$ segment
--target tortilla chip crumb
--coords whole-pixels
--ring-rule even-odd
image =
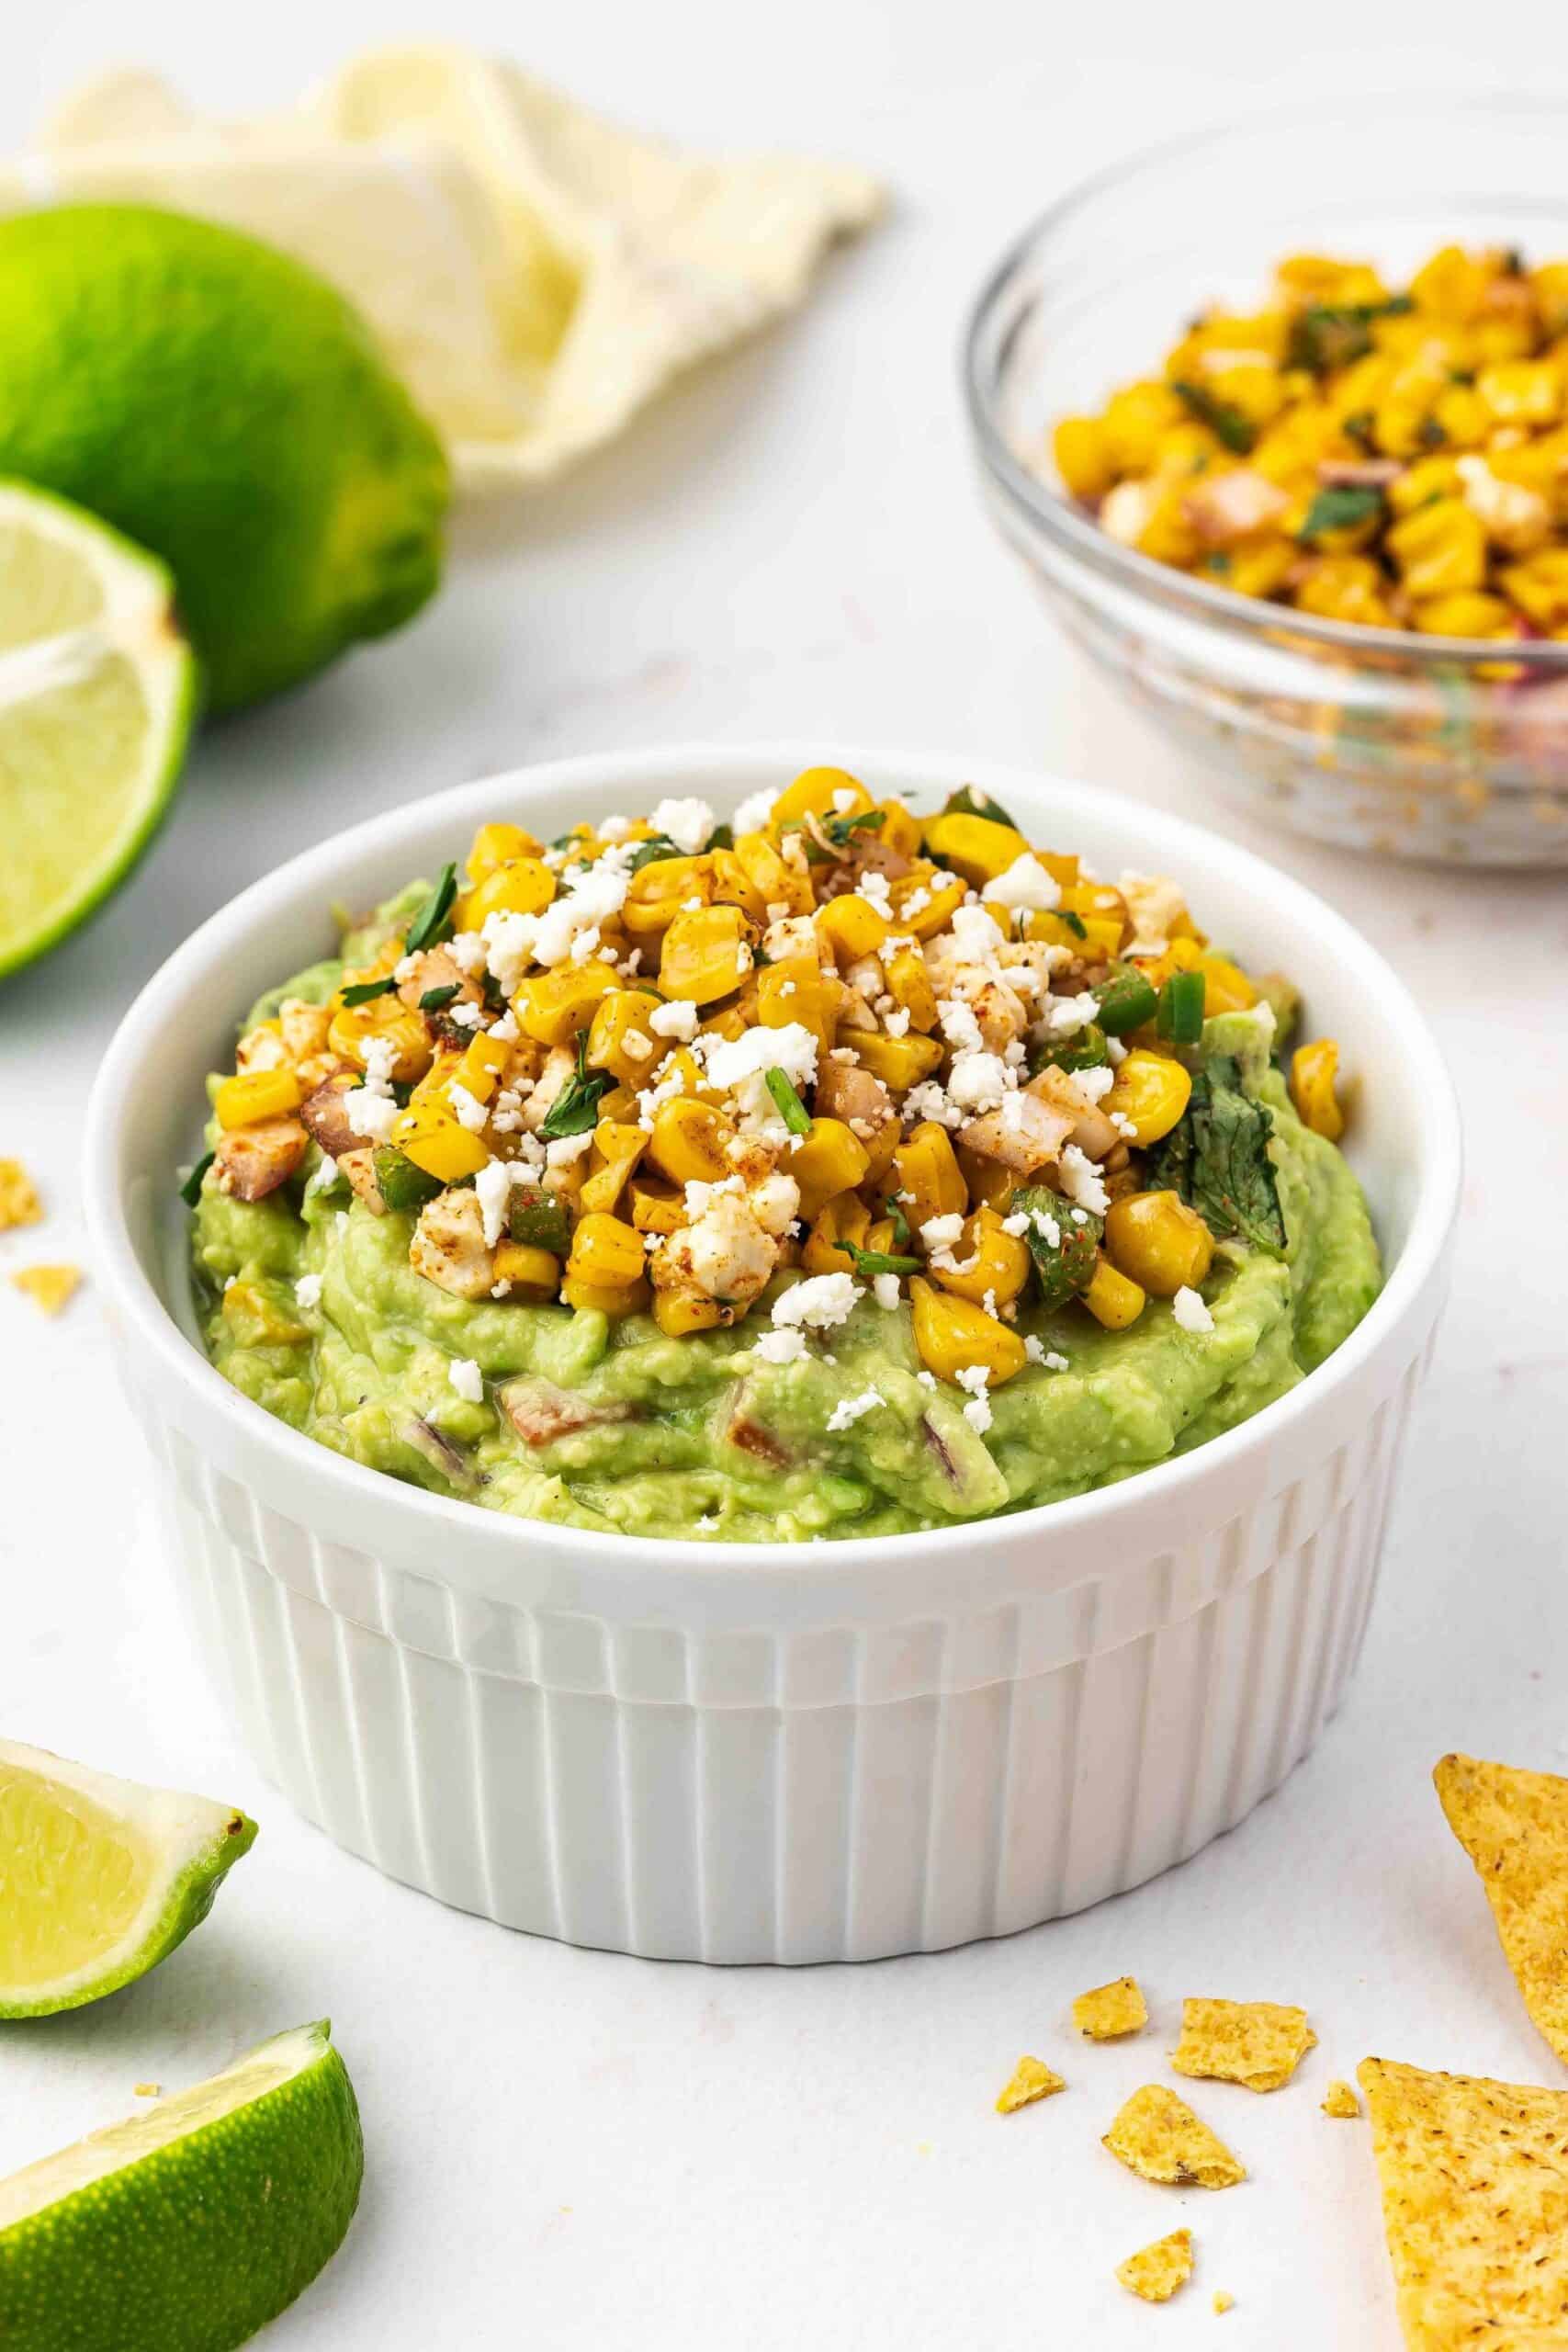
[[[1183,2100],[1164,2085],[1147,2085],[1134,2093],[1120,2110],[1102,2143],[1132,2170],[1149,2181],[1163,2185],[1220,2188],[1244,2180],[1247,2168]]]
[[[162,2094],[162,2084],[155,2082],[144,2082],[136,2084],[133,2087],[133,2095],[139,2098],[159,2098]]]
[[[58,1315],[69,1302],[82,1281],[81,1270],[73,1264],[34,1264],[13,1272],[10,1278],[15,1286],[31,1298],[43,1312],[51,1316]]]
[[[0,1158],[0,1230],[42,1222],[43,1209],[36,1190],[20,1161]]]
[[[1065,2079],[1037,2058],[1026,2054],[1020,2059],[1011,2077],[996,2102],[998,2113],[1009,2114],[1066,2088]]]
[[[1371,2057],[1357,2070],[1371,2118],[1398,2312],[1409,2352],[1456,2352],[1459,2346],[1540,2346],[1563,2342],[1562,2323],[1568,2308],[1568,2092],[1437,2073]]]
[[[1317,2041],[1303,2009],[1264,2002],[1238,2003],[1222,1999],[1189,1998],[1184,2002],[1182,2035],[1170,2061],[1174,2070],[1189,2076],[1237,2082],[1258,2093],[1276,2090],[1289,2081],[1301,2059]]]
[[[1322,2112],[1332,2118],[1348,2120],[1359,2118],[1361,2112],[1359,2100],[1354,2088],[1348,2082],[1335,2078],[1328,2084],[1325,2095],[1322,2102]]]
[[[1214,2292],[1213,2300],[1213,2309],[1216,2315],[1223,2315],[1235,2307],[1235,2297],[1224,2290],[1219,2290]]]
[[[1072,2004],[1073,2025],[1087,2038],[1100,2041],[1138,2032],[1147,2022],[1148,2014],[1145,1997],[1134,1977],[1128,1975],[1078,1996]]]
[[[1532,2021],[1559,2056],[1568,2063],[1568,1779],[1450,1754],[1438,1764],[1433,1778],[1447,1820],[1481,1875],[1506,1959]]]
[[[1190,2277],[1193,2266],[1191,2232],[1182,2228],[1136,2252],[1117,2267],[1115,2277],[1129,2292],[1148,2302],[1162,2302],[1170,2299]]]

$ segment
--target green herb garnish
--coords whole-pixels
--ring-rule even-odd
[[[433,945],[446,924],[457,894],[455,864],[448,862],[444,867],[438,881],[409,926],[405,940],[406,952],[412,956]]]
[[[1172,975],[1162,987],[1157,1002],[1156,1022],[1158,1035],[1179,1045],[1197,1045],[1201,1039],[1206,992],[1204,976],[1201,971],[1182,971]]]
[[[1286,367],[1304,368],[1318,374],[1329,373],[1366,356],[1373,347],[1371,326],[1377,318],[1408,313],[1414,307],[1411,298],[1401,295],[1381,302],[1340,305],[1309,304],[1293,320],[1286,354]]]
[[[1100,1008],[1099,1025],[1108,1035],[1120,1036],[1147,1023],[1156,1013],[1157,1000],[1155,989],[1144,974],[1129,966],[1116,967],[1096,992]]]
[[[544,1141],[563,1139],[588,1132],[597,1124],[599,1100],[615,1083],[609,1071],[589,1073],[586,1060],[588,1035],[584,1030],[577,1039],[577,1070],[557,1096],[537,1132]]]
[[[1015,1193],[1010,1204],[1012,1212],[1025,1214],[1029,1220],[1024,1238],[1032,1256],[1042,1301],[1047,1311],[1053,1311],[1086,1292],[1093,1279],[1103,1221],[1091,1212],[1083,1212],[1080,1223],[1062,1196],[1046,1187],[1025,1187]],[[1036,1216],[1043,1217],[1056,1234],[1055,1240],[1037,1225]]]
[[[197,1206],[205,1176],[214,1163],[216,1154],[209,1149],[195,1165],[178,1189],[180,1200],[192,1210]]]
[[[388,976],[369,982],[353,985],[343,991],[342,1001],[344,1007],[355,1007],[379,998],[395,990],[397,984],[393,977]]]
[[[911,1231],[908,1221],[897,1196],[885,1196],[883,1205],[893,1226],[893,1239],[901,1250],[910,1242]]]
[[[1423,447],[1429,449],[1440,448],[1447,444],[1449,437],[1446,428],[1435,415],[1428,415],[1424,418],[1418,430],[1418,437]]]
[[[423,994],[419,1000],[418,1010],[427,1012],[437,1012],[443,1010],[460,994],[460,984],[448,984],[433,988]]]
[[[1074,910],[1061,910],[1060,919],[1072,933],[1080,940],[1087,940],[1087,928],[1081,917]]]
[[[1240,410],[1218,398],[1202,386],[1184,379],[1173,379],[1172,389],[1196,418],[1213,430],[1224,447],[1235,454],[1248,455],[1256,446],[1257,429]]]
[[[812,1122],[795,1088],[782,1068],[773,1066],[765,1072],[766,1087],[786,1126],[793,1135],[805,1136],[809,1133]]]
[[[728,823],[721,823],[715,828],[705,846],[705,852],[711,852],[717,849],[734,849],[734,836],[733,828]]]
[[[1314,495],[1297,537],[1304,543],[1328,532],[1353,527],[1382,513],[1386,503],[1382,489],[1371,485],[1337,485],[1319,489]]]
[[[1149,1190],[1172,1188],[1202,1216],[1217,1238],[1238,1238],[1278,1258],[1288,1245],[1275,1171],[1267,1151],[1273,1124],[1270,1111],[1241,1091],[1239,1065],[1233,1056],[1215,1056],[1194,1079],[1189,1106],[1178,1126],[1149,1151],[1146,1176]]]
[[[1377,452],[1373,431],[1375,420],[1373,412],[1368,408],[1348,413],[1341,421],[1341,429],[1347,437],[1355,443],[1368,455],[1376,456]]]
[[[866,1250],[845,1239],[836,1243],[851,1259],[856,1272],[867,1278],[885,1273],[904,1274],[919,1272],[922,1261],[917,1257]]]
[[[966,814],[976,816],[1016,831],[1014,821],[1002,806],[976,788],[966,786],[951,794],[943,805],[942,814]]]

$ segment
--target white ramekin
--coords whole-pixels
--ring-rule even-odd
[[[195,933],[141,993],[109,1047],[88,1111],[85,1191],[95,1259],[130,1398],[160,1464],[197,1636],[260,1763],[303,1814],[388,1873],[496,1921],[588,1945],[708,1962],[824,1962],[935,1949],[1034,1925],[1138,1884],[1238,1822],[1302,1758],[1338,1701],[1362,1640],[1402,1435],[1442,1302],[1460,1171],[1457,1111],[1438,1050],[1404,988],[1355,930],[1299,886],[1219,838],[1094,789],[947,758],[800,743],[680,747],[557,763],[432,797],[331,840],[254,887]],[[1362,1081],[1352,1145],[1389,1263],[1385,1292],[1329,1363],[1239,1430],[1167,1466],[1054,1508],[906,1538],[795,1547],[681,1544],[519,1522],[403,1487],[295,1435],[225,1384],[194,1344],[175,1169],[197,1150],[204,1073],[226,1060],[236,1019],[258,992],[330,944],[329,904],[367,905],[461,850],[482,817],[521,817],[547,835],[572,820],[695,791],[721,808],[825,757],[928,808],[965,780],[1000,797],[1032,831],[1117,873],[1124,865],[1183,876],[1215,937],[1303,987],[1313,1032],[1337,1035]]]

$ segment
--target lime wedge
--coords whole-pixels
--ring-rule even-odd
[[[12,2352],[230,2352],[292,2302],[340,2246],[356,2206],[364,2166],[357,2103],[326,2022],[299,2028],[265,2042],[209,2080],[63,2149],[0,2183],[0,2341]]]
[[[195,662],[175,619],[173,582],[163,564],[77,507],[23,483],[0,481],[0,977],[39,956],[77,927],[123,879],[153,836],[177,783],[197,699]]]
[[[222,1877],[254,1842],[257,1826],[234,1807],[105,1776],[38,1749],[0,1740],[0,2018],[33,2016],[84,2005],[139,1977],[169,1954],[207,1915]]]

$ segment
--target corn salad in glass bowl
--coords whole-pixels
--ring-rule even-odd
[[[1173,144],[1103,173],[1058,201],[1006,254],[977,300],[965,350],[970,417],[990,511],[1065,627],[1135,704],[1191,754],[1194,801],[1228,796],[1280,825],[1336,844],[1468,865],[1568,865],[1568,412],[1563,408],[1568,107],[1553,100],[1410,98],[1323,101]]]
[[[1000,807],[966,789],[927,816],[823,766],[719,820],[694,797],[541,841],[507,821],[479,827],[460,883],[455,862],[348,930],[340,954],[268,991],[241,1035],[233,1070],[212,1080],[211,1153],[186,1182],[207,1345],[226,1377],[296,1427],[372,1465],[518,1515],[739,1539],[898,1532],[1076,1493],[1217,1433],[1291,1387],[1347,1336],[1378,1292],[1379,1259],[1357,1182],[1341,1156],[1335,1041],[1283,1046],[1297,1009],[1287,981],[1250,976],[1202,936],[1174,878],[1093,876],[1075,854],[1030,842]]]

